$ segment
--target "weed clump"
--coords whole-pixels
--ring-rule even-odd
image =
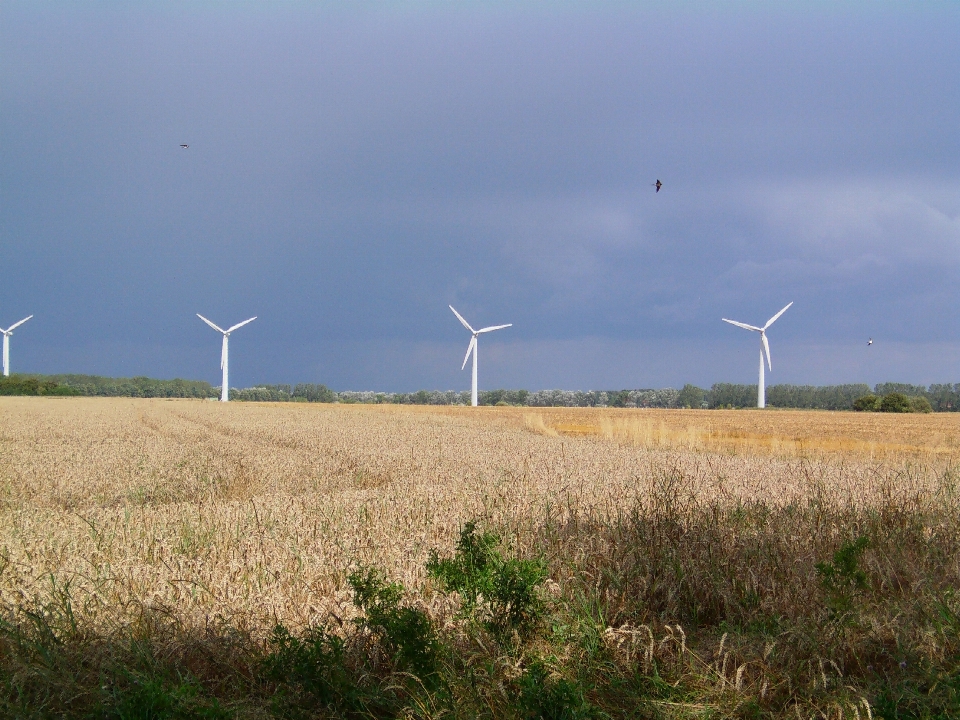
[[[411,673],[429,686],[435,686],[440,652],[440,643],[430,617],[422,609],[400,604],[405,590],[400,584],[387,582],[377,569],[364,569],[350,575],[349,582],[354,592],[354,603],[364,614],[354,621],[360,630],[370,632],[389,656],[393,668],[397,671]]]
[[[521,712],[521,717],[531,720],[585,720],[596,716],[596,709],[587,701],[583,688],[578,684],[551,670],[543,660],[537,659],[528,666],[518,682],[519,687],[518,708]]]
[[[870,545],[869,538],[862,536],[855,540],[843,544],[833,555],[832,561],[817,563],[814,568],[827,595],[827,605],[836,616],[845,617],[852,611],[854,598],[856,594],[866,590],[868,586],[866,573],[861,567],[861,560],[864,552]]]
[[[282,715],[325,710],[350,716],[391,717],[421,690],[434,691],[440,686],[439,661],[442,647],[432,620],[423,610],[403,604],[404,587],[387,581],[377,569],[361,568],[350,575],[348,581],[354,593],[354,604],[362,613],[353,621],[358,632],[346,640],[321,628],[307,628],[298,638],[280,623],[274,628],[270,643],[273,650],[263,659],[264,675],[278,687],[272,706]]]
[[[472,617],[497,639],[503,641],[515,633],[522,637],[529,635],[542,622],[544,605],[538,589],[547,580],[547,568],[541,559],[504,558],[498,549],[500,538],[492,532],[477,533],[476,523],[471,521],[464,525],[453,557],[441,559],[436,550],[432,551],[426,567],[429,575],[437,580],[443,592],[458,592],[462,600],[461,617]]]

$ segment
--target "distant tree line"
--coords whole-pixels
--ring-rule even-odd
[[[45,395],[58,396],[80,395],[81,393],[73,388],[60,384],[53,380],[31,376],[17,375],[12,375],[7,377],[0,377],[0,396],[32,396]]]
[[[879,383],[872,390],[867,384],[855,384],[828,386],[773,385],[766,389],[766,404],[771,407],[840,410],[875,410],[889,412],[960,412],[960,384],[933,384],[928,387],[898,383]],[[686,385],[680,394],[692,400],[702,396],[701,407],[710,408],[739,408],[756,407],[757,385],[714,384],[709,391]],[[680,404],[687,407],[696,407],[696,403],[687,401]]]
[[[835,410],[851,410],[856,399],[872,392],[867,384],[850,384],[830,386],[790,385],[782,384],[766,387],[766,404],[770,407]],[[758,389],[756,385],[747,385],[720,383],[713,385],[709,391],[705,391],[702,407],[717,408],[747,408],[756,406]],[[694,406],[691,402],[687,406]]]
[[[537,407],[649,407],[670,408],[677,407],[678,391],[671,388],[656,390],[584,391],[545,390],[537,391],[498,389],[478,392],[478,404],[488,406],[503,405]],[[411,393],[342,392],[337,394],[340,403],[377,403],[439,405],[470,404],[470,391],[430,391],[422,390]]]
[[[539,407],[697,408],[710,409],[756,407],[757,385],[718,383],[707,389],[688,384],[682,388],[580,391],[550,390],[531,391],[498,389],[478,392],[478,404]],[[829,386],[773,385],[766,388],[766,402],[769,407],[835,410],[924,411],[960,412],[960,384],[913,385],[898,383],[880,383],[872,389],[867,384],[850,384]],[[146,377],[112,378],[88,375],[63,374],[59,375],[18,375],[0,379],[0,395],[75,395],[109,397],[175,398],[217,398],[221,389],[206,382],[179,379],[161,380]],[[302,383],[294,385],[280,384],[231,389],[231,400],[267,402],[301,402],[421,405],[469,405],[469,391],[442,391],[422,390],[410,393],[359,391],[336,392],[321,384]]]
[[[179,379],[161,380],[146,377],[118,378],[73,374],[60,374],[58,375],[24,375],[12,376],[8,379],[21,378],[20,383],[26,383],[25,387],[35,384],[46,387],[52,385],[63,390],[55,393],[9,392],[0,394],[59,394],[106,397],[183,398],[197,398],[218,397],[218,390],[206,382]]]
[[[321,384],[302,384],[292,385],[280,384],[276,385],[264,385],[241,389],[230,388],[230,399],[240,401],[279,402],[312,402],[333,403],[338,401],[338,394]],[[214,388],[215,394],[219,397],[219,388]]]
[[[478,404],[487,406],[502,405],[536,407],[608,407],[631,408],[696,408],[711,409],[756,407],[757,386],[719,383],[707,390],[688,384],[681,388],[587,391],[546,390],[536,391],[498,389],[478,392]],[[905,396],[911,411],[925,411],[922,403],[918,405],[917,398],[924,398],[932,411],[960,411],[960,384],[932,385],[928,387],[883,382],[872,390],[868,384],[853,384],[830,386],[773,385],[766,390],[767,405],[771,407],[834,410],[855,410],[858,399],[877,396],[881,400],[892,393]],[[335,392],[322,385],[269,385],[231,391],[231,398],[236,400],[334,402],[349,404],[464,405],[470,404],[470,393],[466,391],[436,391],[422,390],[411,393],[360,391]]]

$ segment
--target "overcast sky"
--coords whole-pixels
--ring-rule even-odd
[[[720,320],[722,316],[759,326],[791,300],[795,303],[769,331],[774,366],[768,383],[960,382],[960,2],[417,3],[4,2],[0,8],[0,328],[35,314],[10,340],[13,371],[219,380],[220,338],[194,315],[199,312],[224,327],[259,316],[231,338],[231,383],[320,382],[338,390],[469,389],[469,369],[459,370],[470,337],[446,306],[452,303],[474,327],[513,322],[513,327],[480,338],[480,387],[594,389],[757,381],[758,337]]]

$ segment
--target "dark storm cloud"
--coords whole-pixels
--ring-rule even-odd
[[[216,378],[217,339],[192,313],[229,325],[256,313],[262,318],[236,335],[231,365],[238,383],[320,380],[339,388],[461,387],[467,380],[458,371],[467,340],[446,305],[452,302],[471,322],[516,324],[482,346],[481,384],[538,387],[636,386],[752,379],[754,340],[719,322],[721,315],[759,324],[790,300],[797,303],[773,330],[775,381],[956,380],[960,259],[959,9],[954,4],[810,6],[771,10],[750,3],[580,7],[480,5],[158,5],[5,3],[0,24],[0,211],[4,264],[0,325],[36,313],[14,340],[15,368]],[[877,336],[878,364],[866,366],[852,353],[866,335]]]

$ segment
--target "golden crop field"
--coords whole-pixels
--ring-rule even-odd
[[[722,502],[756,498],[776,505],[815,492],[867,504],[892,492],[908,493],[933,483],[960,458],[960,414],[895,415],[786,411],[689,411],[435,407],[229,403],[176,400],[0,397],[0,604],[10,609],[68,587],[79,621],[95,624],[137,617],[145,608],[200,625],[215,617],[253,630],[280,619],[296,628],[352,614],[344,576],[356,564],[376,565],[418,592],[427,588],[423,567],[431,548],[449,553],[464,522],[476,518],[509,531],[516,546],[529,549],[541,525],[576,517],[611,517],[638,502],[667,470],[683,472],[693,493]],[[439,602],[424,590],[423,602]]]

